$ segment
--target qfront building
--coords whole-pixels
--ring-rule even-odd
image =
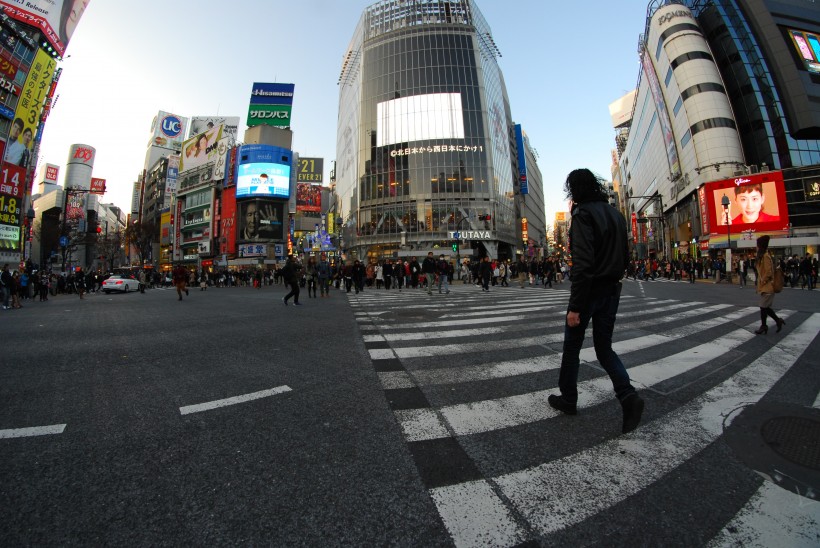
[[[780,0],[653,1],[648,6],[645,34],[639,38],[640,73],[630,112],[616,123],[621,206],[631,221],[631,233],[635,257],[698,255],[742,254],[752,252],[757,236],[768,234],[772,239],[771,246],[779,255],[817,254],[820,241],[820,113],[820,8],[812,3]],[[610,110],[619,111],[617,103]]]
[[[451,257],[485,256],[511,258],[523,248],[515,199],[519,189],[515,136],[503,77],[496,60],[500,55],[488,26],[473,0],[407,2],[399,0],[384,0],[365,9],[344,58],[339,79],[339,111],[337,141],[336,191],[339,195],[343,246],[354,259],[374,259],[425,255],[429,251]],[[543,228],[530,225],[529,231],[543,234]]]

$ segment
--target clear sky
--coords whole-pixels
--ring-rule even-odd
[[[130,212],[132,187],[144,164],[152,119],[160,109],[185,117],[204,115],[240,116],[239,139],[243,136],[252,82],[295,83],[292,118],[293,148],[302,156],[325,157],[325,178],[336,155],[337,85],[342,59],[363,9],[375,2],[368,0],[247,0],[236,2],[209,0],[142,0],[138,2],[115,0],[91,0],[67,49],[55,107],[45,127],[38,167],[46,162],[61,166],[61,179],[71,143],[91,144],[97,151],[93,176],[108,179],[104,200]],[[555,212],[567,209],[561,185],[570,170],[584,166],[609,179],[614,136],[607,106],[636,86],[639,67],[637,44],[645,25],[646,2],[511,0],[477,0],[503,56],[498,60],[505,77],[514,122],[521,123],[539,157],[539,166],[544,178],[547,221],[551,225]]]

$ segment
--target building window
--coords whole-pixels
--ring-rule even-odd
[[[699,93],[706,92],[717,92],[726,94],[725,88],[721,84],[709,82],[694,85],[681,92],[681,97],[685,100]]]
[[[673,113],[676,117],[681,107],[683,102],[681,97],[679,97],[675,104],[673,108]]]
[[[670,67],[667,72],[665,79],[665,86],[668,87],[669,83],[671,80],[671,79],[673,72],[672,68]]]
[[[691,130],[687,130],[686,132],[681,139],[680,145],[682,149],[683,148],[687,145],[690,140],[691,140],[692,132]]]
[[[690,128],[691,134],[694,135],[707,129],[723,127],[727,128],[736,129],[736,124],[732,119],[726,118],[709,118],[693,124]]]
[[[673,70],[682,64],[688,61],[695,60],[705,60],[714,61],[713,57],[707,52],[697,51],[693,51],[681,55],[676,58],[672,60],[670,64]]]

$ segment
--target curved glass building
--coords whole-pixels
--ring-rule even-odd
[[[454,257],[458,232],[461,256],[513,257],[516,238],[514,207],[515,163],[513,126],[503,77],[496,60],[500,55],[487,24],[474,2],[467,0],[384,0],[365,9],[343,60],[340,76],[336,185],[342,219],[342,246],[358,259],[425,255],[429,251]]]

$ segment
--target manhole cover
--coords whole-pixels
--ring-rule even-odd
[[[763,439],[770,448],[784,458],[796,464],[816,470],[820,470],[820,422],[814,420],[798,417],[787,416],[771,418],[762,425],[761,432]]]

